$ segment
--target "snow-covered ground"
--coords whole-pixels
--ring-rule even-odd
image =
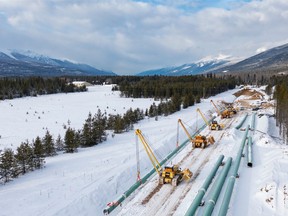
[[[0,187],[0,201],[1,215],[13,216],[20,215],[103,215],[103,210],[108,202],[115,200],[136,181],[136,137],[134,131],[118,134],[113,138],[109,136],[107,141],[91,148],[80,149],[78,153],[72,154],[61,154],[54,157],[46,158],[45,168],[24,175]],[[77,129],[81,128],[89,112],[95,113],[98,108],[109,113],[123,113],[130,108],[148,108],[154,101],[150,99],[119,98],[119,92],[111,92],[111,86],[94,86],[89,88],[89,92],[68,94],[61,94],[1,101],[0,106],[1,135],[0,148],[9,147],[14,149],[25,139],[33,139],[38,135],[43,136],[47,128],[53,135],[64,134],[63,124],[67,125],[69,120],[72,127]],[[278,139],[272,137],[279,136],[273,118],[264,115],[256,118],[256,130],[249,132],[253,139],[253,168],[248,168],[246,164],[246,158],[242,158],[239,170],[240,177],[236,182],[228,214],[233,216],[288,215],[288,167],[288,148]],[[189,168],[197,176],[188,183],[183,182],[173,190],[170,185],[165,185],[144,205],[140,204],[146,196],[158,184],[156,175],[134,193],[120,206],[110,214],[127,215],[184,215],[200,187],[220,154],[235,158],[243,135],[243,131],[234,129],[246,112],[251,113],[251,109],[239,112],[233,119],[220,120],[225,124],[225,131],[210,132],[207,128],[202,133],[214,135],[216,144],[203,150],[197,149],[191,150],[191,146],[187,145],[171,162],[176,163],[180,161],[183,168]],[[153,118],[140,121],[134,128],[140,128],[151,146],[157,150],[157,154],[160,159],[166,155],[176,147],[177,127],[177,121],[179,117],[191,131],[195,130],[203,124],[195,109],[199,107],[207,116],[210,109],[214,111],[209,100],[231,102],[238,99],[232,94],[239,90],[235,89],[204,100],[199,104],[166,117],[159,117],[157,121]],[[140,143],[140,160],[142,176],[153,168],[151,164]],[[180,143],[187,139],[183,131],[180,131]],[[273,113],[273,109],[269,108],[260,112],[269,114]],[[249,115],[243,127],[251,123],[251,115]],[[219,203],[215,208],[215,213],[219,208]]]

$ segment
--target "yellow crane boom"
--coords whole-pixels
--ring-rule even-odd
[[[212,103],[217,112],[219,116],[221,116],[221,112],[220,111],[217,107],[213,101],[214,100],[209,101]]]
[[[181,119],[178,119],[178,123],[181,125],[185,132],[191,142],[193,142],[193,139],[184,125]]]
[[[188,169],[184,169],[182,172],[182,170],[177,164],[170,167],[171,166],[165,166],[163,170],[161,166],[148,143],[146,141],[142,133],[138,128],[135,132],[141,141],[148,156],[159,176],[159,184],[161,185],[167,183],[174,185],[172,186],[177,186],[181,181],[186,180],[188,181],[192,176],[194,174]]]
[[[154,168],[159,175],[162,169],[161,165],[160,164],[152,150],[148,143],[146,141],[140,129],[136,129],[135,134],[136,132],[136,134],[139,138],[141,141],[148,156],[150,160],[153,165]]]
[[[206,118],[199,108],[197,108],[197,110],[200,114],[202,118],[208,127],[209,127],[209,124]]]

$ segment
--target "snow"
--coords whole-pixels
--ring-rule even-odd
[[[20,214],[24,215],[103,215],[102,211],[108,202],[114,201],[136,181],[136,160],[135,147],[136,139],[134,131],[118,134],[113,138],[109,135],[107,141],[91,148],[79,149],[79,153],[71,154],[60,154],[54,157],[46,158],[46,164],[44,169],[31,172],[8,183],[0,186],[0,199],[1,215],[15,216]],[[54,136],[64,133],[63,124],[67,125],[69,120],[72,128],[80,129],[88,115],[89,111],[93,114],[99,109],[105,110],[109,113],[124,113],[131,107],[144,109],[149,107],[155,101],[151,99],[141,99],[121,98],[118,92],[111,92],[111,85],[88,87],[88,92],[68,94],[59,94],[0,101],[0,119],[3,125],[0,130],[0,149],[7,147],[15,148],[26,139],[33,140],[37,135],[44,136],[47,127]],[[287,189],[288,181],[288,148],[277,137],[278,132],[275,124],[275,120],[267,115],[256,118],[256,130],[249,132],[253,140],[253,168],[248,168],[246,164],[246,157],[242,158],[239,170],[240,177],[236,181],[228,215],[239,216],[288,215],[288,201]],[[111,215],[184,215],[220,154],[224,154],[226,159],[230,156],[235,158],[243,135],[243,131],[234,129],[247,111],[249,115],[242,128],[251,122],[251,110],[247,109],[230,119],[216,119],[225,125],[225,130],[210,132],[207,128],[201,133],[213,135],[216,140],[215,144],[204,149],[196,149],[192,150],[189,144],[169,163],[181,163],[181,167],[190,169],[196,177],[188,183],[183,182],[174,189],[169,185],[165,185],[151,199],[147,204],[141,205],[142,201],[157,184],[157,175],[153,177],[127,198],[123,205],[116,208]],[[235,89],[210,98],[202,100],[201,103],[166,117],[159,117],[157,122],[154,118],[147,118],[136,124],[134,128],[139,128],[145,136],[152,147],[157,150],[157,157],[162,158],[176,147],[177,127],[177,121],[180,117],[192,132],[204,123],[196,111],[198,107],[207,116],[215,112],[209,100],[232,102],[237,98],[232,94],[239,90]],[[141,177],[151,170],[152,166],[140,142],[139,144],[140,154]],[[223,195],[222,191],[213,214],[217,215]],[[187,139],[183,131],[179,131],[180,143]],[[268,108],[264,111],[273,115],[273,108]]]

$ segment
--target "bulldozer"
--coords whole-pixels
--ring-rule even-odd
[[[215,120],[213,120],[210,125],[210,130],[220,130],[224,128],[224,125],[220,124],[217,124],[219,123]]]
[[[171,166],[166,166],[165,165],[164,170],[153,152],[152,148],[149,146],[141,131],[142,130],[137,129],[135,132],[141,141],[148,156],[154,168],[158,174],[159,176],[159,184],[162,185],[168,183],[172,185],[172,186],[176,186],[181,182],[184,180],[186,181],[190,180],[193,175],[193,174],[188,168],[183,170],[180,168],[178,164],[173,165],[170,167]]]
[[[203,149],[207,147],[208,145],[216,143],[215,142],[215,140],[213,136],[211,136],[207,137],[199,134],[200,135],[196,135],[192,141],[192,146],[195,148],[203,148]]]
[[[232,114],[237,114],[237,111],[231,104],[227,106],[228,111]]]
[[[215,120],[211,120],[213,121],[209,124],[206,118],[199,108],[197,110],[200,114],[202,118],[206,124],[209,128],[211,130],[220,130],[224,128],[224,125],[220,124],[222,125],[218,124],[219,123]],[[213,102],[212,99],[211,101]]]
[[[225,109],[221,114],[221,118],[223,119],[224,118],[231,118],[231,112],[227,109]]]
[[[187,181],[191,178],[193,174],[192,173],[189,169],[181,170],[178,165],[173,165],[172,167],[168,166],[165,166],[163,171],[160,172],[159,179],[159,184],[163,184],[168,183],[172,185],[173,186],[177,186],[183,179]]]
[[[178,119],[178,122],[182,127],[192,144],[192,147],[195,148],[205,148],[210,144],[214,144],[215,142],[215,140],[213,136],[211,136],[207,137],[202,135],[196,135],[193,139],[190,135],[188,131],[182,122],[181,119]]]

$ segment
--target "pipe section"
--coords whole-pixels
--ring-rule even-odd
[[[205,216],[210,216],[212,213],[216,204],[218,198],[220,194],[222,188],[224,184],[226,177],[231,166],[232,160],[232,159],[230,156],[226,161],[222,171],[221,172],[215,181],[215,182],[212,187],[211,195],[209,196],[209,200],[205,206],[205,207],[204,211],[202,215]]]
[[[248,138],[247,154],[247,165],[248,167],[252,167],[253,166],[252,159],[252,138],[250,135]]]
[[[247,112],[246,114],[239,124],[234,128],[239,129],[240,129],[240,126],[241,128],[246,119],[248,115]]]
[[[205,194],[213,179],[216,174],[217,171],[222,163],[223,159],[224,159],[224,155],[220,155],[217,161],[212,170],[206,179],[204,183],[200,189],[199,189],[197,194],[192,203],[188,209],[185,215],[186,216],[193,216],[197,210],[197,209],[201,202]]]
[[[235,180],[238,175],[238,171],[241,160],[242,154],[245,144],[247,136],[249,129],[249,124],[246,128],[245,133],[242,139],[241,143],[236,159],[233,167],[232,168],[231,175],[229,178],[228,183],[223,199],[222,204],[220,208],[218,216],[226,216],[231,198],[235,182]]]
[[[255,119],[256,113],[254,112],[252,116],[251,126],[251,130],[255,130]]]
[[[110,213],[118,206],[130,195],[142,184],[146,182],[148,178],[149,178],[155,173],[155,169],[152,169],[151,171],[144,176],[141,180],[142,181],[138,181],[131,186],[127,191],[123,193],[120,198],[117,199],[117,201],[113,202],[113,205],[105,208],[102,212],[106,215]],[[164,159],[160,163],[161,166],[174,156],[181,150],[185,147],[190,140],[188,139],[186,140],[174,150]],[[205,124],[195,132],[192,136],[193,137],[196,135],[206,127],[206,124]],[[211,122],[215,117],[208,121]]]

